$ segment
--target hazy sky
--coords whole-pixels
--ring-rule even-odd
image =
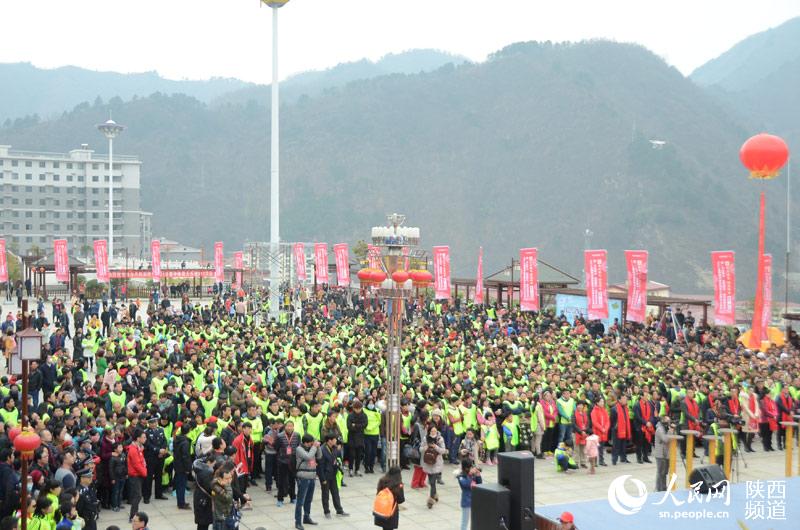
[[[415,48],[434,48],[464,55],[473,60],[482,60],[490,53],[510,43],[529,40],[571,41],[592,38],[604,38],[643,44],[686,74],[743,38],[800,15],[800,0],[493,0],[293,0],[281,10],[281,77],[304,70],[325,68],[366,57],[374,60],[385,54]],[[271,75],[271,10],[259,7],[260,0],[0,0],[0,62],[27,61],[41,67],[75,65],[91,69],[130,72],[154,70],[169,78],[236,77],[250,81],[268,82]]]

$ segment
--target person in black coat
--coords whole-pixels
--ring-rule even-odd
[[[194,462],[192,468],[195,478],[197,488],[193,496],[193,502],[194,520],[198,530],[207,530],[214,520],[211,493],[213,478],[213,468],[216,457],[215,452],[211,452],[202,459],[199,459]]]
[[[13,449],[5,447],[0,450],[0,518],[12,515],[19,506],[19,493],[18,486],[20,479],[13,467]]]
[[[355,476],[361,476],[359,472],[360,464],[364,460],[365,446],[365,436],[364,432],[367,426],[368,420],[366,415],[363,410],[363,404],[358,400],[353,401],[353,411],[349,414],[347,419],[348,433],[348,445],[350,453],[350,464],[349,469],[352,470],[352,466],[355,465]]]
[[[185,495],[188,477],[192,469],[192,461],[190,452],[191,446],[191,442],[187,436],[191,428],[188,423],[181,425],[179,434],[175,438],[173,446],[173,457],[174,483],[178,508],[181,509],[191,509],[185,500]]]
[[[28,380],[28,390],[29,394],[32,398],[32,402],[34,410],[38,407],[39,401],[39,394],[42,388],[43,380],[42,373],[38,370],[39,365],[38,361],[31,361],[30,368],[30,374]]]
[[[321,458],[318,462],[317,469],[317,473],[319,477],[322,491],[322,502],[324,514],[326,518],[330,518],[329,495],[333,500],[333,504],[337,515],[342,516],[347,516],[341,505],[337,477],[337,473],[341,468],[341,454],[337,446],[337,435],[329,433],[324,436],[324,443],[321,449]]]
[[[57,370],[55,364],[51,355],[49,355],[45,363],[38,368],[42,375],[42,388],[45,399],[54,392],[58,375],[57,374]]]

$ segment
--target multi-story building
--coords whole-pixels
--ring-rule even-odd
[[[52,252],[54,239],[67,239],[71,255],[92,256],[94,239],[108,239],[108,155],[95,155],[86,143],[67,154],[11,150],[11,146],[0,145],[0,233],[11,247],[21,254],[28,254],[31,248],[36,247],[46,252]],[[151,213],[140,210],[140,172],[141,162],[137,157],[114,155],[113,180],[114,249],[117,256],[141,257],[148,252],[151,235]]]

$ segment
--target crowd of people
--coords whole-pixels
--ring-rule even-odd
[[[276,511],[292,503],[295,528],[316,524],[311,513],[316,484],[320,486],[323,517],[347,517],[341,490],[345,481],[377,472],[376,507],[382,495],[393,500],[393,512],[375,516],[378,527],[397,528],[404,495],[400,470],[386,467],[386,312],[380,300],[326,287],[317,292],[287,291],[282,301],[288,310],[277,322],[269,321],[265,293],[220,292],[210,303],[154,296],[148,301],[93,300],[76,295],[70,300],[36,304],[29,315],[9,314],[3,327],[7,357],[15,347],[14,335],[25,322],[46,334],[41,362],[31,362],[29,384],[29,425],[43,440],[32,460],[29,485],[20,485],[19,461],[6,434],[21,422],[21,383],[14,374],[3,377],[0,437],[0,518],[19,514],[20,487],[30,490],[28,516],[43,528],[70,528],[69,521],[82,520],[83,528],[94,529],[101,510],[127,510],[131,521],[142,521],[141,504],[164,499],[172,488],[177,509],[193,509],[198,530],[235,528],[243,512],[253,507],[249,489],[260,486],[273,494]],[[737,331],[670,315],[650,318],[645,324],[601,325],[548,312],[531,313],[500,307],[421,299],[408,303],[402,344],[401,467],[414,470],[411,488],[429,488],[427,507],[434,510],[446,465],[456,466],[463,513],[462,529],[469,527],[470,489],[481,481],[481,466],[495,465],[499,452],[527,449],[566,473],[606,465],[608,447],[612,465],[628,463],[629,452],[641,463],[661,458],[657,435],[673,424],[715,435],[726,424],[738,428],[741,448],[751,452],[757,435],[765,452],[787,444],[780,422],[797,414],[800,403],[800,359],[796,342],[762,352],[748,350],[736,341]],[[192,505],[185,499],[191,483]]]

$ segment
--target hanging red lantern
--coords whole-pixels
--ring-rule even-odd
[[[408,273],[415,287],[420,287],[424,288],[428,286],[433,280],[433,276],[429,271],[425,270],[413,270]]]
[[[401,285],[408,281],[409,277],[409,273],[403,270],[399,270],[392,273],[392,278],[394,282]]]
[[[16,426],[8,430],[7,436],[12,443],[16,437],[22,432],[21,428],[17,426]]]
[[[372,271],[368,268],[364,268],[358,271],[357,276],[359,280],[362,285],[367,285],[371,283],[371,275]]]
[[[750,172],[751,178],[762,179],[772,179],[776,177],[781,169],[787,162],[789,155],[788,147],[784,140],[778,136],[762,133],[749,138],[742,146],[740,150],[740,158],[743,164]]]
[[[384,282],[387,278],[386,273],[379,269],[372,269],[372,273],[371,276],[372,282],[376,284],[380,284]]]
[[[34,452],[41,446],[41,438],[36,433],[29,431],[23,431],[16,436],[14,440],[14,446],[20,453],[23,458],[28,459],[32,459]]]

